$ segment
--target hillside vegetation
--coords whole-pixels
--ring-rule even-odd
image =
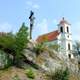
[[[59,46],[57,45],[53,45],[49,46],[49,47],[44,44],[44,42],[40,43],[38,43],[32,40],[29,40],[29,36],[28,29],[25,25],[24,22],[21,27],[17,33],[16,34],[8,33],[5,35],[0,36],[0,56],[1,54],[0,59],[0,80],[80,80],[80,74],[78,65],[78,61],[75,57],[72,59],[67,57],[63,52],[61,53],[60,53],[57,51]]]

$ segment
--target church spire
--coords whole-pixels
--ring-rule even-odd
[[[65,24],[71,25],[67,20],[66,21],[64,17],[62,17],[62,21],[61,19],[58,25]]]
[[[64,20],[64,17],[61,19]]]

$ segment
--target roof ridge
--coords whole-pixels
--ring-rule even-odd
[[[59,30],[54,30],[56,31],[53,31],[46,33],[42,35],[39,36],[44,36],[51,33],[58,31]]]
[[[44,34],[38,37],[36,41],[40,42],[44,41],[44,37],[47,37],[48,41],[52,41],[56,39],[57,39],[57,37],[59,34],[58,30],[56,30],[51,32],[50,32],[46,34]]]

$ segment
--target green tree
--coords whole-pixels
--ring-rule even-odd
[[[23,49],[27,47],[27,43],[29,42],[28,35],[28,27],[25,26],[25,24],[24,22],[18,32],[14,35],[10,32],[10,33],[1,34],[0,37],[0,49],[6,53],[8,54],[6,55],[11,54],[12,54],[13,58],[13,62],[16,66],[18,64],[20,59],[22,58],[23,50]]]
[[[28,34],[28,27],[25,26],[25,24],[24,22],[19,30],[19,32],[17,32],[16,36],[15,49],[15,54],[16,52],[15,56],[14,60],[15,58],[15,63],[19,64],[17,63],[20,63],[18,61],[22,58],[22,54],[24,53],[22,53],[24,48],[26,48],[28,41],[29,43]]]
[[[0,36],[0,49],[8,53],[13,53],[14,51],[13,50],[13,46],[15,43],[15,38],[13,34],[11,33],[7,33],[5,34]]]
[[[76,55],[80,55],[80,41],[75,41],[74,45],[73,46],[73,50]]]

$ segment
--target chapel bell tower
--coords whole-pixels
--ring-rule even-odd
[[[60,34],[60,39],[59,37],[61,47],[64,48],[66,54],[70,57],[71,57],[72,51],[72,37],[71,28],[71,24],[67,21],[64,19],[64,16],[60,22],[59,22],[58,26],[58,30]]]

